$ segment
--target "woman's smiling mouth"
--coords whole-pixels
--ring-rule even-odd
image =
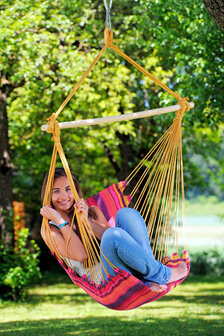
[[[65,205],[71,201],[69,200],[67,201],[60,202],[60,201],[57,203],[64,205]]]

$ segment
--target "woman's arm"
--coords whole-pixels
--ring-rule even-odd
[[[70,234],[70,225],[66,225],[59,229],[54,226],[50,225],[51,233],[56,245],[59,252],[62,257],[68,257],[72,259],[77,261],[82,262],[87,259],[87,254],[83,245],[80,239],[72,229]],[[65,221],[61,215],[54,209],[47,205],[40,210],[41,215],[50,220],[54,221],[58,226]],[[47,245],[52,246],[50,238],[45,233],[41,232],[42,236],[45,241]],[[68,245],[66,252],[66,246],[69,236],[70,235],[70,239]]]
[[[96,219],[90,218],[88,218],[89,221],[93,231],[96,237],[100,240],[102,239],[103,234],[110,226],[102,212],[98,207],[94,206],[90,207],[93,209],[96,214],[97,218]]]
[[[110,228],[110,226],[105,218],[105,217],[102,212],[99,208],[95,206],[91,206],[91,209],[93,209],[96,216],[96,218],[93,218],[89,217],[89,208],[87,204],[83,198],[80,198],[76,204],[77,207],[79,212],[83,212],[86,216],[87,217],[93,231],[93,232],[98,239],[101,240],[103,234],[106,229]]]

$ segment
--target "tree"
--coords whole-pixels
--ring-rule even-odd
[[[204,3],[208,11],[214,20],[221,29],[224,30],[224,1],[222,0],[217,1],[213,0],[203,0]]]
[[[22,1],[14,0],[1,3],[1,63],[0,68],[2,81],[12,88],[7,97],[7,108],[9,123],[9,134],[13,167],[14,198],[23,200],[26,204],[26,210],[36,217],[40,206],[39,196],[43,177],[49,166],[51,156],[52,144],[50,136],[40,132],[40,126],[59,106],[102,47],[105,13],[103,2],[86,0],[83,7],[83,1],[76,1],[75,5],[68,1],[28,0]],[[223,49],[221,41],[223,36],[209,17],[201,1],[197,0],[187,0],[184,5],[179,1],[125,0],[113,5],[112,26],[117,45],[129,55],[176,91],[194,101],[197,108],[186,114],[183,121],[185,174],[187,191],[199,185],[211,191],[210,176],[216,177],[216,185],[222,186],[220,154],[222,150],[223,96]],[[160,136],[172,121],[172,115],[157,118],[90,128],[62,131],[61,136],[65,151],[72,169],[79,178],[86,196],[122,177],[126,177],[126,173]],[[111,51],[107,51],[61,114],[58,121],[90,118],[143,110],[174,103],[174,100]],[[206,165],[202,175],[200,168],[197,157],[203,158]],[[6,124],[3,128],[7,134]]]
[[[10,235],[11,231],[7,224],[9,224],[8,218],[12,212],[12,168],[10,158],[9,149],[8,130],[7,105],[7,97],[10,92],[10,87],[8,84],[6,79],[2,78],[2,83],[0,91],[0,186],[1,184],[0,193],[0,238],[7,245],[11,243],[12,236]]]

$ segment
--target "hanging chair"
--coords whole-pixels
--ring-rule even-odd
[[[188,103],[187,98],[182,98],[149,73],[113,44],[113,31],[107,27],[104,32],[105,38],[105,45],[66,99],[56,113],[52,114],[47,125],[43,125],[41,129],[53,134],[54,147],[52,157],[43,205],[50,204],[57,154],[58,153],[67,176],[76,203],[79,197],[72,178],[68,163],[64,154],[60,139],[60,128],[74,127],[118,120],[133,119],[144,117],[146,113],[125,114],[121,116],[102,118],[91,120],[62,123],[58,124],[57,117],[66,105],[107,48],[112,49],[152,80],[177,99],[178,104],[169,108],[151,111],[146,115],[152,115],[174,111],[178,111],[172,124],[166,132],[125,180],[112,185],[86,200],[89,205],[94,205],[100,208],[109,224],[114,227],[116,214],[119,209],[129,206],[130,201],[134,202],[133,207],[141,213],[147,225],[149,237],[155,257],[171,268],[176,267],[182,261],[186,262],[189,274],[190,263],[185,241],[183,241],[183,254],[178,256],[178,233],[182,232],[185,236],[184,205],[184,192],[181,125],[182,117],[185,111],[193,107],[193,103]],[[74,215],[89,259],[84,262],[84,276],[77,275],[70,262],[61,257],[50,231],[48,221],[44,218],[42,224],[42,236],[47,238],[49,248],[74,283],[80,287],[96,301],[109,308],[117,310],[129,310],[160,298],[182,282],[184,278],[167,285],[167,289],[161,293],[154,293],[140,280],[129,273],[119,269],[108,260],[107,261],[114,270],[115,276],[107,275],[107,282],[103,276],[102,269],[106,272],[102,264],[96,273],[95,266],[101,262],[99,252],[100,247],[96,238],[86,217],[76,211]],[[125,188],[130,185],[132,181],[136,181],[139,174],[140,176],[129,195],[124,195]],[[166,257],[170,250],[171,233],[173,236],[171,258]],[[91,281],[86,276],[90,269]]]

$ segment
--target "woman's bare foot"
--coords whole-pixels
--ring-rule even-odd
[[[180,264],[174,268],[171,268],[172,272],[172,274],[170,280],[167,282],[170,283],[176,281],[186,276],[187,274],[187,266],[185,262],[180,262]]]
[[[153,283],[150,283],[148,287],[149,287],[151,291],[155,293],[159,293],[166,290],[167,288],[167,286],[165,285],[161,285],[157,283],[151,282]]]

